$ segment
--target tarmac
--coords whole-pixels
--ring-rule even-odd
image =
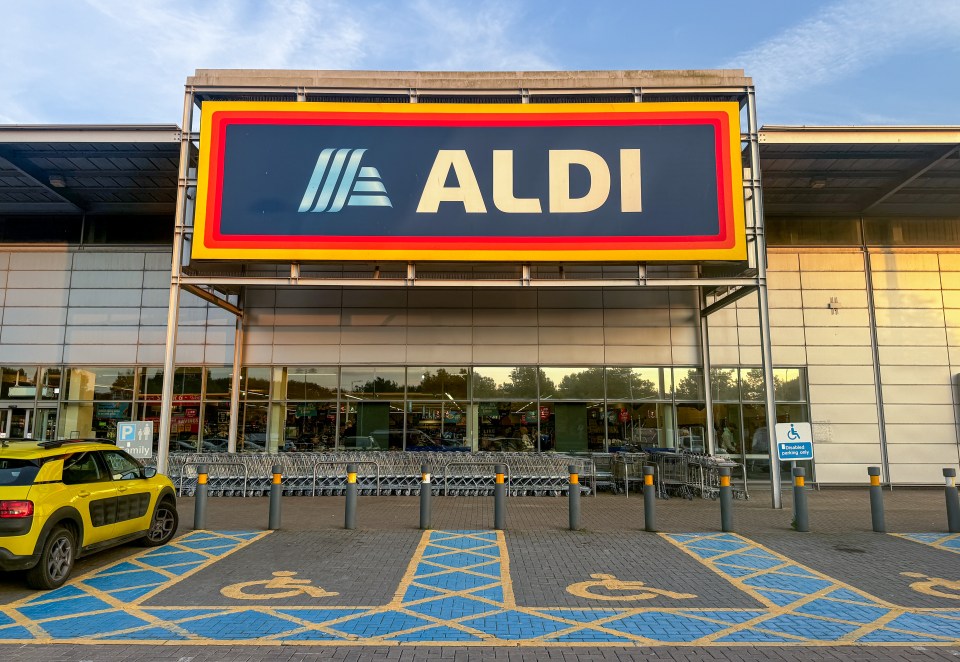
[[[872,532],[867,488],[808,490],[810,533],[792,531],[790,491],[784,491],[784,509],[773,510],[769,492],[752,490],[750,500],[734,500],[734,532],[722,533],[717,500],[657,499],[657,533],[643,531],[643,498],[636,494],[582,497],[582,530],[568,531],[567,497],[508,497],[506,530],[493,531],[493,497],[433,497],[432,529],[419,531],[419,497],[359,497],[356,530],[345,531],[343,497],[284,497],[280,530],[269,531],[267,498],[211,497],[204,530],[193,531],[193,499],[181,498],[178,538],[163,548],[120,547],[79,561],[69,584],[52,592],[30,591],[16,573],[0,577],[0,659],[71,661],[155,660],[405,660],[409,659],[706,660],[960,659],[960,534],[948,534],[943,489],[898,489],[885,492],[887,534]]]

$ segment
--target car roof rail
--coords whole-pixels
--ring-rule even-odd
[[[54,448],[59,448],[65,444],[80,443],[99,443],[115,445],[115,441],[107,439],[103,439],[93,438],[89,439],[79,438],[75,438],[71,439],[63,439],[43,441],[37,443],[38,446],[45,449]]]

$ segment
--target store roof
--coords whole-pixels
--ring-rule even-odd
[[[802,127],[766,126],[760,131],[760,155],[765,215],[770,216],[869,216],[960,217],[960,127]]]
[[[174,125],[110,126],[32,125],[0,125],[0,214],[29,214],[74,215],[84,213],[125,214],[175,214],[180,146],[180,128]]]

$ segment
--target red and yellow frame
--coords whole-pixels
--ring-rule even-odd
[[[198,179],[192,257],[196,259],[305,261],[358,260],[524,261],[586,261],[593,262],[745,260],[746,250],[738,104],[734,102],[606,104],[406,104],[250,102],[204,102],[202,109]],[[493,237],[352,236],[224,235],[219,232],[226,128],[232,124],[263,124],[409,126],[515,127],[532,126],[616,126],[706,124],[714,126],[720,229],[715,236],[677,236]]]

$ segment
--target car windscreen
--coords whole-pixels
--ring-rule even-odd
[[[0,458],[0,486],[14,486],[31,485],[39,471],[39,466],[35,461],[9,458]]]

